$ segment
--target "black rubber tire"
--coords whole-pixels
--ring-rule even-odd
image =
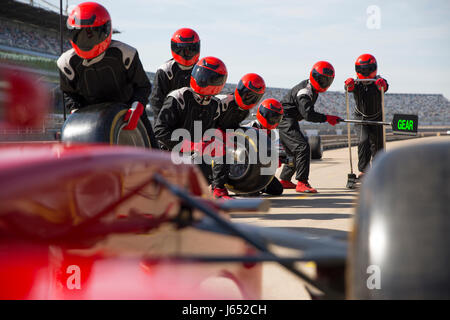
[[[349,257],[349,267],[347,281],[350,285],[346,295],[351,299],[450,299],[450,251],[448,245],[450,241],[450,222],[448,206],[450,201],[450,141],[435,143],[425,143],[405,147],[381,154],[374,159],[373,166],[368,172],[362,183]],[[376,273],[380,276],[380,289],[368,288],[368,283],[377,284],[367,279]],[[369,274],[368,266],[373,268]]]
[[[100,104],[88,106],[78,110],[67,118],[62,128],[61,139],[64,142],[104,143],[114,145],[118,144],[123,145],[130,145],[150,148],[151,144],[145,127],[140,119],[136,130],[121,130],[126,124],[123,119],[125,114],[129,107],[124,104],[118,103],[116,104]]]
[[[271,163],[262,164],[258,155],[258,160],[256,164],[249,164],[248,167],[243,175],[235,178],[232,173],[233,168],[230,168],[230,172],[228,182],[226,185],[227,189],[237,194],[247,194],[262,191],[273,179],[275,172],[275,170],[272,175],[265,175],[261,174],[263,168],[269,168]],[[240,148],[244,147],[249,152],[254,152],[259,155],[258,152],[258,141],[254,141],[254,139],[244,133],[245,136],[245,146],[239,145]],[[269,151],[271,147],[271,140],[266,134],[259,130],[251,128],[245,128],[244,132],[247,130],[255,130],[257,139],[266,139]]]
[[[308,142],[310,146],[311,154],[311,159],[317,160],[322,158],[323,151],[321,141],[321,139],[319,135],[315,135],[313,136],[309,136],[308,138]]]
[[[283,194],[284,189],[282,185],[279,180],[278,180],[275,176],[266,188],[262,190],[262,192],[273,196],[279,196]]]

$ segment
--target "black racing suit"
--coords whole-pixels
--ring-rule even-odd
[[[367,84],[356,82],[353,92],[356,106],[354,111],[354,115],[356,119],[376,121],[382,121],[381,98],[381,93],[373,81]],[[360,172],[364,172],[372,159],[379,150],[383,149],[383,130],[382,126],[374,125],[357,125],[356,128],[357,134],[359,138],[358,149],[358,168]],[[381,78],[377,76],[376,79]]]
[[[220,103],[220,115],[217,121],[216,126],[226,133],[226,129],[236,129],[240,127],[240,123],[250,114],[249,110],[245,110],[239,107],[236,102],[233,94],[226,95],[219,95],[215,97]],[[212,169],[213,175],[213,183],[214,187],[223,189],[228,180],[229,170],[230,166],[225,163],[225,157],[224,155],[222,163],[215,163]]]
[[[172,91],[181,88],[190,86],[190,77],[193,66],[189,67],[181,66],[172,58],[158,68],[156,72],[153,84],[153,89],[150,98],[150,104],[153,111],[155,122],[167,96]]]
[[[284,110],[284,115],[278,127],[280,136],[280,141],[285,149],[287,155],[294,158],[295,168],[284,164],[280,177],[283,180],[290,181],[296,170],[296,179],[299,181],[307,181],[309,177],[310,161],[310,148],[307,139],[300,130],[299,121],[303,120],[320,123],[326,122],[326,115],[319,113],[314,110],[314,105],[318,97],[318,94],[309,82],[309,80],[305,80],[292,88],[286,96],[281,100]]]
[[[155,122],[155,134],[162,148],[167,150],[171,150],[180,143],[180,140],[173,141],[171,137],[173,132],[177,129],[185,129],[190,136],[186,138],[193,142],[200,142],[203,138],[205,131],[209,129],[216,128],[216,121],[220,113],[218,100],[212,98],[208,103],[204,101],[202,97],[194,93],[190,87],[185,87],[173,91],[167,96]],[[211,180],[207,173],[207,167],[212,165],[203,163],[200,167],[208,180]],[[194,128],[201,122],[201,130]]]
[[[138,101],[145,107],[148,102],[148,97],[152,89],[150,81],[146,75],[140,60],[136,49],[119,41],[112,40],[110,45],[106,51],[97,57],[89,60],[84,59],[78,56],[73,48],[60,55],[57,63],[60,73],[60,87],[63,92],[65,104],[69,111],[82,108],[90,105],[102,103],[122,103],[131,107],[133,102]],[[144,109],[141,119],[147,130],[151,143],[152,147],[157,147],[151,124]]]
[[[259,192],[277,196],[282,194],[284,190],[283,186],[282,185],[275,175],[267,187]],[[259,122],[259,121],[256,120],[251,123],[251,126],[260,129],[264,129]],[[267,130],[267,133],[269,138],[272,132],[271,130]]]

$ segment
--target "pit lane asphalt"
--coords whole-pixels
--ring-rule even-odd
[[[285,190],[282,196],[276,197],[268,197],[271,201],[271,208],[269,212],[263,213],[232,213],[232,221],[268,227],[284,228],[308,234],[312,237],[330,236],[336,238],[336,241],[346,241],[352,226],[358,194],[358,189],[352,190],[346,189],[347,175],[350,171],[348,147],[339,149],[324,151],[322,160],[312,160],[310,174],[310,184],[318,190],[318,194],[300,194],[292,190]],[[263,286],[262,299],[309,299],[302,281],[275,263],[265,263],[263,267]],[[440,136],[388,142],[386,147],[387,151],[413,144],[450,140],[450,136]],[[354,173],[358,174],[357,167],[357,148],[353,146],[352,151]],[[302,264],[302,269],[307,273],[314,274],[315,268],[313,263]],[[282,170],[278,169],[277,177]]]

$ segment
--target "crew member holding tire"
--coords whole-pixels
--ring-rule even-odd
[[[190,86],[190,79],[192,69],[199,59],[200,51],[200,39],[198,35],[194,30],[187,28],[181,28],[174,33],[171,39],[171,51],[173,58],[169,60],[157,69],[153,84],[153,89],[150,98],[150,104],[153,110],[155,122],[167,96],[172,91],[181,88]]]
[[[220,101],[220,115],[217,121],[217,127],[224,131],[227,129],[236,129],[240,127],[240,123],[248,116],[250,112],[249,110],[255,106],[264,95],[266,86],[262,77],[254,73],[250,73],[243,76],[240,80],[233,94],[223,95],[219,95],[215,97]],[[228,197],[228,192],[225,185],[228,183],[229,165],[222,161],[222,163],[214,163],[212,170],[214,178],[214,196],[217,198],[224,197]]]
[[[323,61],[319,61],[312,66],[309,79],[303,81],[291,89],[289,93],[281,100],[284,110],[284,115],[279,126],[280,141],[283,145],[288,156],[293,156],[296,168],[284,165],[280,177],[284,189],[296,189],[297,192],[304,193],[315,193],[318,191],[309,185],[310,155],[310,148],[307,139],[300,130],[299,121],[303,120],[320,123],[327,122],[333,126],[338,123],[340,118],[337,116],[319,113],[314,110],[314,105],[318,97],[318,94],[326,91],[333,82],[335,74],[333,66],[329,62]],[[297,186],[292,183],[291,179],[296,171]]]
[[[388,89],[388,82],[377,74],[377,62],[374,56],[370,54],[362,54],[357,59],[355,63],[355,68],[357,79],[376,79],[376,81],[365,81],[357,82],[352,78],[348,78],[345,82],[345,86],[349,92],[353,92],[356,105],[354,115],[356,119],[375,121],[382,121],[381,90],[382,87],[385,93]],[[378,151],[383,150],[383,127],[374,125],[358,125],[357,128],[359,138],[358,149],[358,168],[360,172],[359,178],[363,176],[371,161]]]
[[[112,39],[112,28],[110,15],[102,5],[94,2],[85,2],[76,6],[69,15],[67,22],[72,48],[61,55],[57,61],[60,74],[60,86],[64,96],[65,104],[71,113],[88,106],[104,103],[117,104],[125,104],[129,108],[125,116],[127,124],[124,130],[134,130],[137,126],[140,118],[146,129],[152,146],[156,149],[157,145],[152,128],[145,111],[145,106],[148,102],[148,98],[152,88],[143,68],[136,49],[124,43]]]

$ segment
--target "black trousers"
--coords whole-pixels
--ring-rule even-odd
[[[383,130],[382,126],[374,125],[357,125],[356,130],[359,138],[358,149],[358,168],[360,172],[364,172],[370,164],[371,159],[375,156],[377,152],[383,149]]]
[[[287,156],[292,156],[294,159],[295,167],[291,167],[285,164],[284,165],[280,176],[281,180],[285,180],[290,181],[296,171],[296,179],[299,181],[306,181],[309,179],[310,161],[310,148],[307,139],[302,133],[298,122],[295,118],[283,117],[283,118],[278,127],[281,142],[286,151]]]
[[[229,164],[225,164],[225,159],[223,159],[222,163],[217,163],[217,161],[214,162],[214,166],[212,166],[212,184],[213,188],[225,188],[225,185],[228,181],[228,177],[230,165]]]

